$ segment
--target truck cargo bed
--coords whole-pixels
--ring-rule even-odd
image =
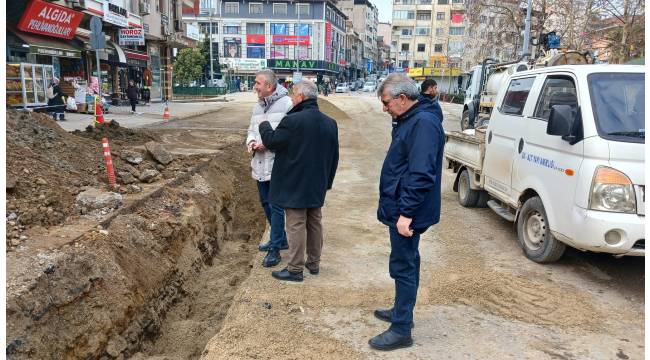
[[[480,173],[482,169],[485,151],[485,129],[474,129],[463,132],[453,131],[445,132],[447,139],[445,147],[445,156],[448,160],[457,162],[467,166],[474,170],[475,172]]]

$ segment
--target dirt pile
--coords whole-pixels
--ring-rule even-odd
[[[7,234],[7,248],[15,247],[26,239],[25,231],[35,226],[47,227],[63,224],[78,213],[75,209],[75,196],[88,188],[107,188],[107,175],[102,152],[101,138],[109,135],[116,177],[124,185],[119,191],[123,193],[141,192],[140,183],[149,183],[165,179],[171,179],[199,162],[200,157],[183,157],[176,161],[166,160],[166,166],[161,164],[149,153],[134,148],[155,138],[156,136],[123,128],[112,122],[99,129],[83,132],[68,133],[46,115],[35,113],[21,113],[12,110],[7,112]],[[126,154],[140,154],[141,160],[134,164],[131,157],[123,156],[122,151]]]
[[[175,304],[194,297],[199,300],[212,299],[209,303],[229,304],[239,280],[233,275],[245,277],[248,271],[248,261],[255,252],[255,244],[248,244],[250,239],[258,239],[264,228],[263,215],[257,205],[256,190],[252,182],[241,182],[242,176],[248,176],[247,160],[242,154],[233,160],[230,151],[202,163],[195,168],[137,202],[114,218],[100,230],[89,231],[72,243],[35,254],[18,252],[7,259],[7,355],[15,359],[48,359],[127,358],[137,353],[154,355],[157,349],[174,349],[178,358],[188,359],[199,355],[206,341],[217,331],[226,309],[214,309],[212,313],[199,311],[191,305],[176,310]],[[198,343],[170,343],[177,340],[175,335],[159,344],[157,340],[168,316],[176,318]],[[212,277],[223,278],[230,290],[206,289],[204,272],[208,269]],[[208,328],[201,320],[192,326],[192,321],[196,316],[213,318]]]

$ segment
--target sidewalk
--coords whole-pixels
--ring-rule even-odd
[[[130,106],[111,106],[108,113],[104,114],[105,121],[116,120],[121,126],[132,128],[142,127],[158,123],[163,121],[164,103],[151,103],[148,105],[140,105],[136,107],[136,114],[131,114],[131,110]],[[224,101],[224,96],[219,96],[217,100],[198,102],[194,101],[186,102],[168,102],[171,117],[171,120],[178,120],[201,115],[212,112],[217,110],[227,103],[246,101],[254,99],[255,94],[251,92],[240,92],[226,95]],[[65,115],[66,121],[58,122],[61,127],[67,131],[82,130],[94,123],[94,114],[88,114],[67,112]]]

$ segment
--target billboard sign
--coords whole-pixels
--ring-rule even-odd
[[[22,31],[60,38],[68,39],[72,39],[75,35],[76,30],[83,17],[83,14],[65,7],[39,0],[32,0],[27,7],[17,27]]]

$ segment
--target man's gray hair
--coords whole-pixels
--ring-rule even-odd
[[[275,90],[278,84],[278,79],[275,73],[270,69],[264,69],[257,72],[255,76],[260,75],[264,76],[265,80],[266,83],[270,85]]]
[[[307,80],[302,80],[293,86],[293,93],[300,93],[304,95],[305,99],[316,99],[318,96],[318,89],[316,85],[312,82]]]
[[[403,93],[408,99],[412,100],[416,100],[419,95],[419,91],[417,86],[414,81],[404,74],[396,73],[392,73],[383,81],[377,90],[377,96],[381,97],[386,88],[392,98],[396,98]]]

